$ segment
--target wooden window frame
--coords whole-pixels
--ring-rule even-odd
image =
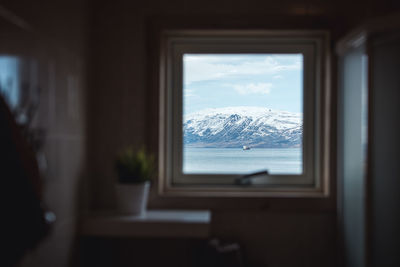
[[[162,32],[160,56],[160,101],[159,164],[159,194],[175,196],[256,197],[327,197],[329,193],[329,145],[330,135],[329,131],[330,119],[329,54],[328,44],[330,35],[324,31],[263,31],[241,30],[170,30]],[[270,175],[254,179],[254,184],[250,186],[238,186],[234,184],[234,180],[239,175],[199,175],[182,173],[182,82],[183,77],[182,62],[182,56],[186,53],[278,53],[282,54],[293,53],[302,53],[304,60],[303,87],[304,124],[303,147],[303,175]]]

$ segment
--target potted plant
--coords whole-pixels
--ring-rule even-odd
[[[132,148],[127,148],[118,155],[115,162],[115,167],[118,177],[118,183],[116,187],[117,203],[118,211],[125,214],[143,215],[146,208],[148,195],[150,186],[150,181],[155,171],[154,157],[146,152],[144,148],[136,151]]]

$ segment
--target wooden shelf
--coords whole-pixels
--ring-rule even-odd
[[[83,218],[80,231],[81,235],[86,236],[123,237],[139,237],[162,238],[208,238],[209,234],[211,218],[211,212],[208,210],[195,211],[191,210],[148,210],[144,216],[129,216],[118,214],[114,212],[99,212],[90,214]]]

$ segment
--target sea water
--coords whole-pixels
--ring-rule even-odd
[[[302,158],[302,152],[301,148],[252,148],[249,150],[244,150],[241,148],[205,148],[185,147],[183,153],[183,172],[187,174],[220,174],[225,173],[229,174],[234,173],[243,174],[266,170],[271,174],[301,174],[303,169]]]

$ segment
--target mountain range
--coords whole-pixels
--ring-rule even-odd
[[[302,135],[303,131],[302,118],[302,113],[296,113],[285,111],[274,110],[262,107],[227,107],[223,108],[217,108],[207,109],[189,114],[184,117],[183,125],[184,137],[184,144],[188,146],[195,147],[235,148],[244,146],[265,148],[281,148],[300,147],[302,143]]]

